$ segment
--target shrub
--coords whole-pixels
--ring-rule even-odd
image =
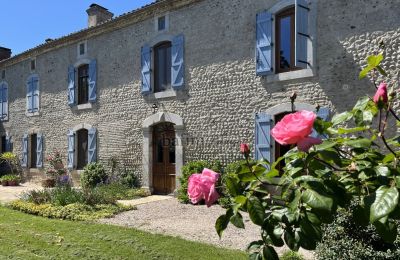
[[[191,175],[195,173],[201,173],[204,168],[208,168],[214,171],[222,174],[222,166],[220,162],[218,161],[193,161],[188,163],[182,167],[182,175],[179,179],[180,183],[180,187],[178,191],[178,199],[183,203],[189,203],[189,198],[187,194],[188,184],[188,180]]]
[[[341,209],[338,213],[333,223],[323,226],[323,238],[321,243],[319,243],[316,250],[317,258],[321,260],[336,259],[400,259],[400,237],[398,234],[397,238],[393,244],[385,243],[372,225],[362,227],[355,224],[352,212],[354,205],[348,210]],[[400,224],[397,220],[396,224],[397,228],[397,233],[400,234]]]
[[[44,190],[31,190],[22,194],[21,199],[24,201],[32,203],[39,205],[40,204],[46,204],[51,202],[51,190],[47,189],[42,189]]]
[[[101,193],[105,195],[110,198],[112,198],[115,200],[123,200],[134,199],[140,197],[145,197],[150,195],[148,191],[144,189],[133,189],[127,186],[123,185],[119,183],[110,183],[112,184],[105,185],[101,185],[95,188],[96,189]]]
[[[116,204],[116,199],[110,194],[103,192],[97,187],[96,188],[86,189],[83,190],[84,203],[88,205],[111,204]]]
[[[290,250],[289,251],[285,251],[281,257],[279,258],[282,260],[304,260],[304,257],[298,253]]]
[[[97,185],[106,183],[108,177],[106,172],[104,168],[101,164],[97,163],[90,163],[84,168],[84,172],[81,176],[81,184],[82,188],[91,188],[97,186]]]
[[[40,216],[51,218],[65,219],[79,221],[87,221],[111,217],[118,213],[129,210],[135,209],[135,207],[129,206],[124,206],[119,204],[115,205],[98,205],[92,206],[79,203],[75,203],[64,206],[56,206],[49,204],[45,204],[37,205],[37,204],[20,200],[10,202],[9,206],[13,209],[21,211],[27,213]]]
[[[137,188],[141,186],[141,178],[140,174],[139,174],[133,170],[129,169],[126,169],[120,173],[119,180],[119,181],[121,184],[130,188]]]
[[[85,198],[83,193],[79,190],[75,189],[68,185],[64,185],[66,186],[58,186],[51,190],[51,204],[53,205],[60,206],[64,206],[69,204],[78,203],[83,203],[85,202]]]

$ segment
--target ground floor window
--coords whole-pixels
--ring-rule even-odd
[[[30,136],[30,168],[37,168],[37,134],[33,134],[31,135]]]
[[[77,136],[77,169],[83,169],[88,163],[88,130],[86,129],[81,129],[76,132]]]

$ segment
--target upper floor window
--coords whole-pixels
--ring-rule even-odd
[[[34,115],[34,114],[39,112],[39,77],[36,75],[31,75],[28,79],[26,84],[27,88],[27,96],[26,94],[27,102],[27,111],[29,115]]]
[[[303,69],[312,69],[314,59],[312,50],[313,46],[312,37],[312,30],[314,23],[310,14],[312,5],[306,0],[282,0],[266,11],[257,14],[256,25],[256,71],[257,75],[262,76],[287,72]]]
[[[2,70],[1,77],[1,79],[5,79],[6,75],[6,71],[4,70]]]
[[[157,22],[158,27],[158,31],[162,31],[166,29],[166,17],[164,16],[160,16],[162,17],[158,17]]]
[[[71,106],[86,104],[96,102],[97,98],[97,62],[95,59],[91,60],[86,60],[86,59],[76,65],[70,65],[68,69],[68,104]]]
[[[163,41],[154,45],[153,49],[147,45],[143,46],[141,52],[141,66],[142,82],[141,91],[143,95],[167,91],[167,93],[173,93],[173,91],[168,91],[172,88],[174,90],[181,90],[184,85],[184,35],[179,35],[174,37],[173,37],[171,41]],[[155,95],[156,99],[157,95]]]
[[[36,59],[32,59],[30,62],[30,69],[31,71],[35,71],[36,69]]]
[[[84,104],[88,103],[88,89],[89,81],[88,83],[89,78],[89,74],[88,73],[89,69],[89,65],[87,64],[83,64],[85,65],[81,65],[78,69],[78,92],[77,90],[78,98],[78,105],[80,104]]]
[[[8,120],[8,84],[5,82],[0,82],[0,121],[3,121]]]
[[[154,47],[154,92],[159,92],[167,90],[171,87],[171,42],[164,42]]]
[[[87,53],[87,41],[83,41],[83,42],[78,43],[77,48],[77,57],[80,58],[83,56],[85,56]]]

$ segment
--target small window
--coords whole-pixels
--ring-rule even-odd
[[[36,166],[37,160],[37,134],[33,134],[29,137],[31,138],[30,153],[30,168],[37,168],[37,164]]]
[[[160,17],[158,19],[158,31],[161,31],[166,29],[166,17],[164,16]]]
[[[296,8],[292,7],[281,12],[276,15],[276,37],[275,35],[277,45],[276,50],[276,63],[277,73],[292,71],[297,69],[295,66],[295,9]]]
[[[30,62],[30,67],[31,71],[34,71],[36,68],[36,60],[34,59],[33,58]]]
[[[79,53],[80,55],[84,55],[85,53],[85,44],[84,43],[80,43],[79,46]]]
[[[88,83],[89,73],[88,75],[89,65],[87,64],[83,64],[85,65],[81,65],[78,69],[78,93],[78,105],[80,104],[84,104],[88,103]]]
[[[6,75],[6,71],[4,70],[2,70],[1,77],[3,79],[5,79]]]
[[[171,88],[171,42],[164,42],[154,47],[154,92],[161,92]]]
[[[88,130],[84,129],[81,129],[77,131],[77,169],[83,169],[88,163]]]

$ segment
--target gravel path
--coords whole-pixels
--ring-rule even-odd
[[[230,224],[223,234],[222,239],[219,239],[214,227],[216,219],[221,215],[225,213],[226,210],[217,205],[208,208],[204,205],[195,206],[187,204],[181,204],[175,199],[171,199],[143,204],[137,206],[137,210],[130,211],[122,213],[110,219],[104,219],[99,222],[104,223],[135,228],[153,233],[157,233],[169,235],[178,236],[185,239],[207,243],[222,247],[244,250],[250,242],[259,238],[259,227],[251,223],[247,214],[243,214],[246,229],[239,229]],[[308,259],[312,259],[312,255],[309,252],[303,251],[300,253]]]

